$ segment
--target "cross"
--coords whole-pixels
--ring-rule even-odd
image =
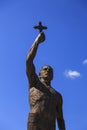
[[[39,22],[38,26],[34,26],[34,29],[38,29],[40,33],[41,32],[43,32],[41,31],[47,29],[47,27],[42,25],[42,22]]]

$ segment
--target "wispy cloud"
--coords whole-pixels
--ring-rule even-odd
[[[77,78],[81,76],[80,72],[73,70],[65,70],[65,73],[64,73],[67,78],[69,78],[73,79]]]
[[[87,66],[87,60],[86,58],[83,62],[83,64],[86,64]]]

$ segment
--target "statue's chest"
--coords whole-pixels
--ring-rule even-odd
[[[34,87],[33,86],[30,90],[29,98],[31,106],[32,105],[34,105],[38,103],[44,107],[47,107],[45,108],[49,107],[50,108],[51,107],[52,109],[52,106],[56,106],[56,96],[53,96],[55,95],[46,88],[39,89],[38,87],[38,89]]]
[[[34,87],[33,86],[30,90],[30,94],[29,95],[31,103],[34,99],[36,101],[41,99],[44,95],[44,93],[38,89],[37,89]]]

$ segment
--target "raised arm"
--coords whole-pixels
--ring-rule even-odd
[[[45,40],[45,36],[43,32],[41,32],[36,38],[31,48],[28,53],[26,61],[26,74],[27,74],[30,86],[30,88],[33,84],[34,85],[38,78],[36,74],[35,67],[33,63],[34,57],[35,59],[36,54],[39,44]]]
[[[59,130],[65,130],[65,122],[63,116],[62,104],[63,104],[62,98],[61,94],[60,97],[58,101],[57,108],[56,106],[57,116],[57,121]]]

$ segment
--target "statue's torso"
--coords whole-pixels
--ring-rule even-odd
[[[33,86],[30,90],[30,94],[29,98],[30,102],[30,106],[31,108],[30,109],[30,113],[40,113],[38,114],[44,113],[48,113],[48,114],[53,112],[54,111],[55,113],[56,109],[56,99],[54,95],[50,94],[50,91],[49,93],[47,92],[43,92],[34,87]]]
[[[37,87],[31,87],[30,90],[29,95],[30,109],[30,113],[34,113],[41,116],[44,116],[45,119],[45,117],[48,118],[46,117],[55,118],[56,116],[56,109],[57,99],[57,95],[56,91],[52,88],[51,87],[47,88],[46,86],[39,82],[37,85]]]

